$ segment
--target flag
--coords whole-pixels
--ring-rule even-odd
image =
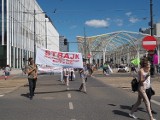
[[[136,58],[132,60],[131,63],[136,66],[137,65],[141,64],[140,63],[140,59]]]

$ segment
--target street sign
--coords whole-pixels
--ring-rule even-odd
[[[143,48],[147,50],[154,50],[155,49],[157,45],[157,41],[156,38],[155,38],[152,36],[147,36],[143,38],[142,43]]]

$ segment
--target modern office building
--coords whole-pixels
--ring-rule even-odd
[[[0,33],[0,67],[3,67],[7,65],[7,64],[14,68],[21,68],[24,64],[26,59],[30,57],[35,57],[36,55],[36,48],[38,47],[56,50],[57,51],[59,51],[59,34],[53,24],[51,20],[46,15],[42,9],[41,9],[36,0],[1,0],[0,3]]]

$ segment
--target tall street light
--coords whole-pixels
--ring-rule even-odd
[[[34,18],[34,29],[33,27],[34,31],[33,29],[34,37],[34,61],[36,58],[36,25],[35,18],[36,20],[35,16],[38,14],[44,14],[46,12],[36,13],[36,10],[34,8],[34,12],[24,12],[22,13],[28,14],[32,14]]]
[[[35,8],[34,10],[34,15],[33,13],[34,17],[34,61],[36,58],[36,39],[35,32],[36,34],[35,26],[36,28],[35,23],[35,17],[36,13],[35,12]]]
[[[34,29],[33,27],[34,31],[33,29],[34,37],[34,61],[36,57],[36,39],[35,32],[36,34],[35,25],[35,18],[36,12],[34,8],[34,12],[24,12],[22,13],[28,14],[32,14],[34,18]]]
[[[49,16],[45,15],[45,38],[46,50],[47,48],[47,20],[46,20],[48,17]]]
[[[151,36],[153,36],[153,28],[154,30],[153,25],[153,5],[152,0],[150,0],[150,26]]]
[[[150,0],[150,30],[151,36],[155,35],[153,33],[153,28],[154,30],[153,25],[153,5],[152,0]],[[153,56],[150,56],[151,67],[150,71],[151,77],[154,77],[155,73],[155,70],[153,62]]]
[[[86,35],[85,26],[84,29],[84,57],[86,61],[86,51],[87,53],[86,48]]]

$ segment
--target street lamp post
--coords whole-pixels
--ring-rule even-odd
[[[45,14],[45,38],[46,50],[47,48],[47,22],[46,24],[47,21],[46,20],[47,16]]]
[[[33,25],[34,29],[33,27],[34,31],[33,29],[34,37],[34,61],[36,58],[36,23],[35,18],[36,20],[35,16],[38,14],[44,14],[45,12],[40,13],[36,13],[36,10],[34,8],[34,12],[22,12],[28,14],[32,14],[34,19],[34,27]],[[47,43],[46,42],[46,44],[47,44]],[[47,47],[47,46],[46,45],[46,47]]]
[[[153,5],[152,0],[150,0],[150,32],[152,37],[153,35],[153,28],[154,30],[153,25]],[[150,71],[151,77],[154,77],[155,73],[155,70],[153,62],[153,56],[150,56],[151,67]]]
[[[35,17],[36,13],[34,8],[34,61],[36,58],[36,39],[35,32],[36,34],[35,26],[36,28],[35,23]]]
[[[84,28],[84,57],[86,61],[86,38],[85,27]]]
[[[150,0],[150,31],[151,29],[150,33],[151,31],[151,36],[153,36],[153,28],[154,30],[153,25],[153,5],[152,0]]]
[[[33,22],[34,26],[33,27],[34,31],[33,29],[34,37],[34,61],[36,57],[36,36],[35,35],[36,31],[35,26],[36,28],[35,23],[35,18],[36,12],[34,8],[34,12],[24,12],[22,13],[28,14],[32,14],[33,15],[34,23]]]

